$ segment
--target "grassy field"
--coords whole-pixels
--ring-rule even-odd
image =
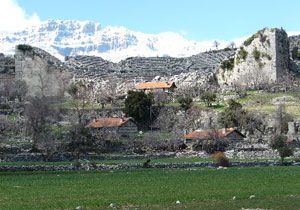
[[[207,169],[185,170],[181,169],[167,170],[149,169],[124,171],[76,172],[36,172],[0,173],[0,209],[74,209],[80,205],[85,209],[109,209],[109,204],[114,203],[121,209],[231,209],[252,208],[275,209],[300,209],[300,167],[267,167],[265,168],[230,168],[226,170]],[[181,204],[174,204],[178,199]],[[248,199],[252,195],[256,196],[252,199]],[[235,196],[235,200],[231,199]]]

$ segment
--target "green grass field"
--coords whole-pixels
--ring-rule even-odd
[[[0,209],[75,209],[78,205],[86,209],[109,209],[109,204],[114,203],[121,209],[231,209],[253,208],[274,209],[300,209],[300,167],[261,167],[259,168],[230,168],[225,170],[209,169],[199,169],[187,170],[181,169],[167,170],[149,169],[124,171],[76,172],[22,172],[14,173],[0,172]],[[174,204],[178,199],[182,204]],[[252,199],[248,199],[252,195],[256,196]],[[236,196],[235,200],[231,199]]]

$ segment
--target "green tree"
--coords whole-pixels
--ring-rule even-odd
[[[283,165],[284,158],[287,157],[291,156],[293,155],[293,151],[286,143],[287,137],[283,135],[278,135],[274,136],[270,145],[273,150],[277,150],[281,159],[281,164]]]
[[[128,94],[126,99],[125,100],[125,105],[124,112],[127,116],[132,117],[133,117],[138,124],[140,128],[147,128],[150,124],[152,119],[151,112],[151,107],[153,103],[153,96],[151,93],[147,94],[141,91],[128,91]]]
[[[177,100],[180,105],[181,108],[185,111],[186,111],[190,108],[191,108],[193,100],[192,99],[190,96],[182,96],[177,99]]]
[[[247,116],[247,112],[244,110],[243,109],[241,104],[231,99],[228,103],[228,107],[221,113],[219,119],[219,123],[223,125],[223,126],[227,128],[230,127],[242,127],[245,123]]]
[[[201,96],[201,100],[209,107],[213,105],[211,104],[216,101],[217,97],[217,95],[215,93],[207,91],[208,92],[204,92]]]

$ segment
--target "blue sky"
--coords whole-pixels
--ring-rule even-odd
[[[99,22],[104,26],[109,25],[120,26],[124,26],[132,30],[148,33],[156,33],[170,31],[181,33],[187,38],[199,41],[203,40],[218,39],[231,39],[251,34],[264,27],[282,27],[288,31],[300,31],[300,11],[300,0],[15,0],[18,5],[29,15],[36,13],[40,20],[57,19],[92,20]]]

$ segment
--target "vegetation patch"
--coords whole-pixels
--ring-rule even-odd
[[[25,44],[19,44],[18,46],[17,44],[17,49],[23,51],[24,52],[29,51],[30,53],[33,49],[33,47],[29,45]]]
[[[244,48],[245,47],[240,47],[240,49],[238,53],[238,57],[244,59],[242,60],[246,60],[248,53]]]
[[[229,58],[231,59],[225,60],[221,63],[221,68],[224,70],[233,70],[234,66],[234,58]]]
[[[252,53],[253,56],[256,61],[259,61],[261,57],[261,53],[255,46],[255,48]]]
[[[261,56],[268,59],[269,60],[273,59],[272,58],[268,53],[261,53]]]
[[[297,58],[300,59],[300,51],[298,49],[297,54]]]

